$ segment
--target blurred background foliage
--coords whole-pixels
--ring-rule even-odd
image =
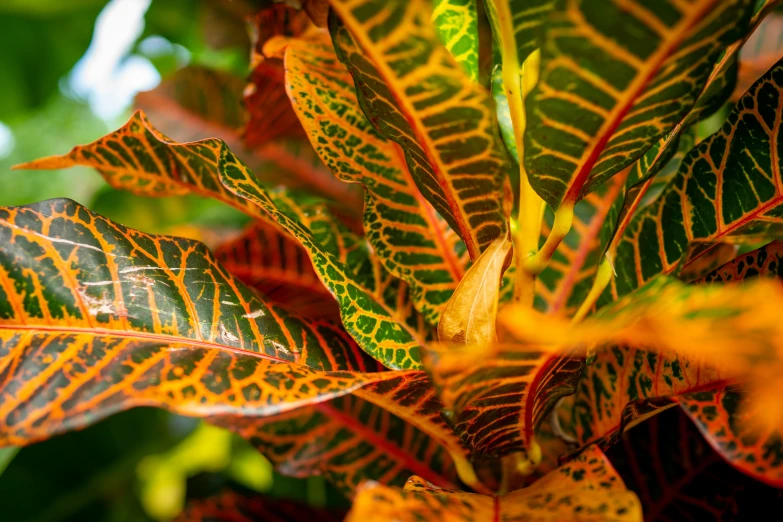
[[[0,115],[0,206],[20,205],[55,197],[69,197],[118,222],[150,232],[185,236],[211,243],[215,232],[240,229],[246,218],[226,206],[198,197],[146,199],[112,189],[93,170],[79,168],[66,171],[10,171],[11,165],[40,157],[67,152],[73,145],[91,142],[123,124],[131,113],[134,95],[153,88],[184,65],[200,65],[243,78],[248,70],[250,40],[243,19],[268,2],[253,0],[1,0],[0,9]],[[276,497],[304,500],[315,506],[344,506],[342,497],[318,477],[301,480],[280,476],[248,443],[226,431],[158,410],[142,408],[118,414],[85,430],[60,436],[25,448],[0,449],[0,503],[3,507],[3,520],[18,522],[101,521],[130,522],[171,519],[179,513],[186,498],[208,496],[228,486],[263,492]]]

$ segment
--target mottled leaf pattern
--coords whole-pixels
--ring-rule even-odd
[[[404,286],[391,279],[379,264],[373,264],[365,245],[356,239],[351,240],[355,244],[352,252],[346,252],[345,240],[351,234],[344,230],[333,232],[327,229],[334,224],[323,207],[308,208],[283,192],[268,191],[258,183],[244,165],[224,147],[221,154],[219,170],[221,183],[239,197],[268,213],[272,219],[295,237],[307,251],[322,282],[335,296],[340,305],[343,324],[364,350],[388,367],[395,369],[414,369],[420,367],[420,351],[428,336],[426,327],[421,324],[409,324],[405,321],[409,316],[405,309],[407,298]]]
[[[493,240],[505,232],[506,222],[502,206],[503,180],[510,166],[497,133],[495,116],[489,96],[481,87],[470,80],[446,49],[438,42],[429,19],[430,9],[424,0],[332,0],[332,10],[342,22],[332,24],[331,31],[338,55],[353,75],[362,108],[382,135],[400,145],[404,151],[410,172],[423,195],[446,220],[465,242],[472,259],[476,259],[481,251]],[[406,59],[398,59],[401,52]]]
[[[254,140],[247,134],[255,131],[244,129],[248,113],[242,108],[242,96],[245,83],[242,78],[228,73],[197,66],[189,66],[176,72],[154,89],[137,95],[135,103],[155,124],[156,128],[169,137],[180,142],[194,141],[210,137],[219,137],[252,168],[255,174],[265,182],[275,184],[285,183],[289,188],[301,187],[358,209],[362,197],[351,187],[339,182],[323,165],[304,139],[301,127],[286,100],[283,86],[279,85],[282,95],[281,102],[263,106],[249,106],[250,111],[272,111],[287,107],[299,131],[287,132],[288,138],[272,141]],[[270,96],[259,91],[256,102],[269,101]],[[273,122],[271,113],[269,123],[280,129],[280,123]],[[282,64],[278,64],[279,74],[282,75]],[[256,98],[248,97],[248,103]],[[296,140],[290,136],[300,136]]]
[[[600,440],[605,444],[614,442],[627,429],[662,410],[676,405],[676,401],[679,396],[699,390],[722,387],[726,382],[720,372],[698,361],[672,354],[659,354],[651,351],[620,345],[598,351],[594,362],[586,367],[578,385],[576,394],[570,406],[573,410],[569,415],[573,420],[573,426],[565,427],[580,445]]]
[[[661,273],[673,273],[685,262],[699,256],[691,253],[693,244],[703,245],[723,241],[739,241],[777,235],[781,220],[780,206],[783,201],[783,182],[781,178],[783,142],[777,139],[780,130],[783,107],[783,63],[778,63],[740,100],[727,121],[718,132],[702,142],[686,156],[677,174],[666,187],[658,199],[632,219],[617,248],[615,267],[617,274],[611,293],[623,295]]]
[[[726,264],[700,279],[699,282],[707,283],[724,282],[738,282],[759,276],[783,278],[783,242],[775,241],[763,247],[745,254]]]
[[[365,382],[387,378],[392,375],[322,371],[372,368],[364,355],[339,329],[327,323],[305,321],[285,309],[262,301],[254,292],[232,278],[200,243],[180,238],[147,235],[109,221],[70,200],[53,200],[26,207],[0,209],[0,233],[3,237],[0,253],[0,388],[4,391],[0,407],[3,414],[2,444],[23,444],[90,423],[116,411],[139,405],[158,405],[186,415],[272,414],[351,391]]]
[[[421,195],[408,171],[404,158],[398,146],[379,135],[361,111],[350,75],[337,59],[326,35],[317,39],[291,40],[284,55],[289,95],[316,151],[337,176],[344,181],[361,183],[365,188],[364,228],[368,239],[387,269],[410,285],[414,304],[433,324],[437,322],[448,299],[464,274],[467,257],[464,244]]]
[[[536,88],[527,100],[528,126],[525,136],[526,164],[533,187],[555,209],[564,202],[571,204],[638,158],[675,126],[693,105],[723,48],[742,36],[753,9],[749,0],[699,0],[688,2],[634,0],[627,2],[571,0],[559,0],[549,20],[543,45],[541,77]]]
[[[235,431],[259,448],[281,473],[299,477],[322,475],[351,497],[357,486],[365,480],[373,480],[385,484],[402,485],[411,474],[418,474],[443,487],[454,487],[456,480],[455,469],[446,449],[424,432],[385,410],[355,396],[348,396],[333,401],[295,410],[270,418],[235,418],[215,421]]]
[[[432,23],[438,36],[443,44],[462,67],[472,81],[477,81],[479,74],[479,33],[476,0],[433,0]]]
[[[777,429],[768,429],[759,431],[752,417],[752,405],[742,404],[746,399],[741,393],[731,389],[722,389],[690,394],[679,399],[679,403],[685,411],[694,421],[713,448],[725,459],[737,469],[761,481],[778,488],[783,487],[783,434]]]
[[[562,357],[529,348],[501,344],[493,348],[469,346],[429,347],[425,363],[444,405],[451,410],[448,419],[477,458],[495,458],[517,451],[523,451],[529,454],[526,458],[534,465],[537,460],[534,437],[534,430],[552,405],[559,397],[572,393],[582,368],[582,360],[577,357]]]
[[[486,496],[440,489],[428,483],[420,477],[412,477],[403,490],[370,483],[361,488],[346,522],[362,522],[366,520],[393,521],[447,520],[457,522],[469,522],[481,520],[493,520],[510,522],[567,520],[575,522],[590,521],[642,521],[641,509],[637,497],[627,490],[607,459],[597,448],[589,448],[570,462],[551,472],[529,487],[501,497]]]

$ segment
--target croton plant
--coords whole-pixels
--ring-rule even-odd
[[[354,501],[348,521],[548,521],[728,519],[780,499],[783,476],[783,242],[783,61],[773,62],[736,93],[742,46],[777,8],[774,0],[435,0],[304,0],[265,7],[248,20],[254,37],[249,84],[203,68],[185,68],[136,101],[141,109],[121,129],[70,152],[17,166],[21,169],[56,169],[79,165],[94,167],[113,187],[150,197],[195,194],[217,199],[253,218],[248,228],[211,251],[198,241],[135,231],[64,198],[0,210],[0,445],[24,445],[88,425],[121,410],[148,405],[203,419],[244,436],[285,475],[322,475]],[[188,520],[332,519],[334,513],[226,493],[186,508]],[[702,132],[709,116],[715,133]]]

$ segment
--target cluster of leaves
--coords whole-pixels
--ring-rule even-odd
[[[0,445],[27,445],[136,406],[157,406],[231,429],[253,443],[284,475],[323,475],[355,502],[347,520],[637,520],[688,504],[681,483],[706,471],[687,460],[707,448],[700,436],[681,428],[681,455],[659,453],[655,434],[650,444],[615,446],[627,429],[668,408],[681,408],[717,454],[750,479],[725,481],[723,488],[761,482],[758,496],[777,500],[773,487],[783,486],[782,407],[783,342],[780,232],[783,228],[783,60],[751,84],[716,133],[699,140],[694,128],[732,98],[742,44],[776,7],[773,0],[605,0],[485,0],[482,11],[468,0],[303,0],[302,11],[280,5],[264,8],[250,19],[254,37],[250,84],[204,68],[185,68],[137,101],[161,130],[138,111],[126,125],[96,142],[19,166],[30,170],[93,166],[113,187],[148,197],[196,194],[220,200],[253,218],[247,229],[210,252],[201,242],[131,230],[66,199],[0,210]],[[188,508],[184,520],[332,517],[311,508],[226,493]],[[660,495],[650,493],[634,459],[652,447],[661,469],[683,474]],[[697,504],[714,517],[737,504],[713,503],[706,492]]]

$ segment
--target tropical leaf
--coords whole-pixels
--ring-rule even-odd
[[[320,281],[306,252],[299,243],[287,234],[264,222],[256,221],[247,226],[241,235],[227,242],[222,243],[215,251],[215,257],[230,273],[246,284],[260,291],[266,298],[282,304],[306,317],[321,317],[339,320],[339,309],[333,297]]]
[[[614,443],[628,429],[665,409],[673,407],[680,396],[700,390],[726,387],[725,375],[700,361],[675,354],[663,354],[623,345],[596,351],[595,361],[586,367],[577,387],[576,394],[568,406],[572,409],[568,414],[572,421],[571,425],[562,425],[580,446],[599,441],[605,446]]]
[[[725,47],[743,36],[753,10],[750,0],[700,0],[684,4],[636,0],[628,3],[602,2],[599,8],[593,1],[561,0],[550,16],[542,49],[541,76],[536,88],[527,99],[528,124],[525,135],[526,165],[532,186],[554,209],[563,204],[570,205],[633,162],[670,131],[693,106],[716,61]]]
[[[783,278],[783,242],[775,241],[756,250],[747,253],[722,266],[699,280],[704,283],[743,281],[758,276]]]
[[[346,522],[357,522],[367,520],[390,521],[447,520],[455,522],[481,520],[528,521],[532,520],[607,521],[641,521],[642,517],[639,501],[633,493],[626,490],[621,480],[602,453],[596,448],[589,448],[572,461],[551,472],[529,487],[501,497],[479,495],[437,488],[420,477],[412,477],[402,490],[371,483],[362,486]]]
[[[655,202],[633,217],[619,242],[614,265],[617,273],[610,293],[623,296],[660,273],[670,274],[700,256],[711,243],[746,241],[776,235],[783,195],[779,154],[775,137],[780,132],[778,115],[783,105],[783,62],[779,62],[742,98],[720,130],[702,142],[686,156],[676,174]]]
[[[438,335],[440,342],[481,346],[487,346],[497,341],[495,326],[498,304],[504,270],[510,265],[512,252],[512,242],[504,238],[498,238],[487,248],[470,268],[449,301],[438,325]]]
[[[757,479],[774,487],[783,488],[783,434],[778,430],[769,428],[759,431],[753,411],[760,405],[742,404],[749,400],[736,390],[722,388],[722,389],[693,393],[680,398],[679,402],[683,409],[694,421],[711,446],[727,461],[741,471]],[[778,406],[774,404],[765,406]]]
[[[366,245],[344,228],[331,229],[337,224],[324,207],[302,204],[286,193],[268,191],[259,184],[240,160],[224,148],[222,152],[219,168],[220,181],[228,190],[268,213],[272,219],[295,237],[307,251],[322,282],[336,298],[340,306],[343,323],[348,331],[365,351],[391,369],[416,369],[420,367],[420,351],[429,336],[429,329],[415,314],[409,304],[406,285],[390,277],[375,259],[370,257]]]
[[[421,474],[442,487],[455,487],[456,472],[446,449],[424,432],[385,410],[357,397],[350,396],[343,400],[336,400],[298,409],[273,417],[262,418],[240,417],[215,421],[235,431],[257,446],[282,474],[299,477],[322,475],[349,496],[353,496],[357,485],[366,480],[373,480],[385,484],[402,485],[411,474]]]
[[[95,166],[112,186],[144,195],[175,195],[194,192],[219,199],[258,219],[271,222],[272,226],[282,227],[303,245],[324,285],[337,297],[345,326],[365,350],[392,369],[413,369],[419,366],[419,347],[426,341],[428,330],[408,305],[407,287],[390,277],[374,259],[370,259],[366,244],[337,221],[319,200],[298,197],[281,190],[271,192],[262,187],[242,162],[232,154],[221,140],[211,139],[181,144],[174,142],[157,132],[139,112],[124,127],[91,145],[76,148],[66,156],[46,158],[22,165],[16,168],[56,168],[78,164]]]
[[[746,40],[759,25],[770,11],[774,1],[757,4],[757,10],[751,19],[750,28],[743,39],[736,40],[726,48],[721,58],[714,67],[692,109],[672,130],[635,162],[623,193],[623,202],[618,201],[617,221],[607,221],[603,227],[609,232],[605,236],[610,240],[603,243],[609,257],[614,260],[618,244],[631,219],[638,210],[656,200],[666,185],[676,173],[684,157],[694,147],[696,140],[696,129],[694,124],[706,118],[726,104],[737,81],[737,58]]]
[[[271,129],[287,138],[271,141],[271,134],[265,142],[252,134],[261,132],[253,122],[259,117],[252,117],[247,129],[248,112],[242,108],[244,81],[240,77],[198,66],[190,66],[179,70],[153,90],[136,95],[135,106],[145,111],[161,131],[174,140],[186,142],[212,137],[220,137],[248,164],[261,179],[272,184],[284,183],[291,188],[304,187],[344,204],[348,209],[361,207],[361,195],[334,178],[317,157],[302,136],[303,132],[285,97],[284,86],[279,85],[282,103],[269,103],[264,109],[250,102],[270,101],[274,96],[257,88],[247,102],[251,114],[265,109]],[[272,110],[284,111],[286,106],[295,126],[293,130],[285,131],[286,126],[273,118]],[[282,64],[278,65],[282,76]],[[289,120],[288,129],[293,128]]]
[[[282,137],[304,137],[304,131],[290,103],[287,103],[284,68],[279,60],[271,60],[267,59],[257,65],[252,69],[249,79],[249,83],[244,92],[244,103],[249,115],[247,124],[244,130],[243,137],[249,147],[256,147]]]
[[[426,352],[425,363],[440,398],[449,410],[447,420],[452,424],[476,459],[498,458],[514,452],[521,452],[518,458],[527,472],[542,458],[534,438],[534,431],[556,400],[562,396],[572,394],[582,368],[582,358],[568,356],[562,357],[530,348],[521,351],[520,347],[501,344],[493,347],[481,346],[454,346],[444,347],[430,346]]]
[[[235,195],[221,185],[216,174],[219,151],[226,145],[220,139],[206,139],[198,142],[176,143],[157,131],[142,112],[136,111],[125,125],[116,131],[88,145],[74,147],[68,154],[41,159],[15,166],[16,169],[60,169],[79,165],[95,167],[108,183],[116,188],[130,191],[139,195],[156,197],[195,194],[220,200],[255,218],[268,220],[265,212],[254,205]]]
[[[770,487],[733,469],[710,447],[687,417],[677,407],[659,415],[627,432],[620,443],[605,452],[630,490],[637,492],[646,521],[677,520],[689,520],[700,521],[751,520],[767,518],[766,514],[778,512],[783,504],[783,492]]]
[[[226,489],[211,497],[189,501],[184,510],[175,520],[175,522],[253,522],[271,520],[318,520],[322,522],[337,522],[342,521],[345,513],[322,509],[283,499],[270,498],[260,495],[247,494],[229,489]]]
[[[747,380],[759,404],[773,404],[780,391],[776,372],[782,371],[783,352],[779,340],[783,339],[778,311],[783,308],[783,289],[777,281],[754,279],[742,285],[686,285],[676,280],[660,277],[633,293],[603,308],[582,322],[568,324],[566,320],[549,316],[521,307],[508,307],[499,317],[500,322],[520,340],[536,343],[551,343],[548,349],[561,350],[571,346],[625,344],[653,349],[668,357],[684,357],[691,361],[712,365],[727,377]],[[780,427],[783,423],[779,408],[772,407],[758,417],[770,426]]]
[[[457,62],[464,70],[472,81],[478,81],[479,71],[479,27],[476,0],[433,0],[432,23],[436,33],[442,43],[449,51]]]
[[[291,40],[285,51],[285,64],[289,95],[316,151],[337,177],[345,181],[361,183],[365,188],[364,230],[375,252],[390,272],[410,284],[414,304],[432,324],[436,324],[452,292],[463,276],[467,259],[463,243],[418,191],[398,146],[379,135],[361,111],[350,76],[337,59],[326,34],[307,39]]]
[[[342,22],[335,21],[330,30],[338,55],[353,76],[362,108],[382,135],[401,146],[405,153],[410,173],[424,196],[465,242],[471,258],[475,260],[483,249],[506,230],[506,220],[502,206],[504,179],[510,166],[497,133],[495,117],[490,98],[482,88],[470,80],[446,49],[439,43],[429,20],[429,7],[423,0],[332,0],[332,10]],[[409,53],[405,60],[399,60],[400,44]]]
[[[0,302],[0,377],[3,383],[1,444],[26,444],[66,430],[82,427],[114,412],[135,406],[153,405],[191,416],[273,414],[350,392],[365,383],[393,376],[386,373],[373,374],[330,370],[363,370],[373,366],[343,332],[328,323],[306,321],[283,308],[265,302],[249,289],[232,278],[200,243],[180,238],[147,235],[107,220],[70,200],[53,200],[24,207],[0,209],[0,233],[3,237],[0,253],[2,298]]]

